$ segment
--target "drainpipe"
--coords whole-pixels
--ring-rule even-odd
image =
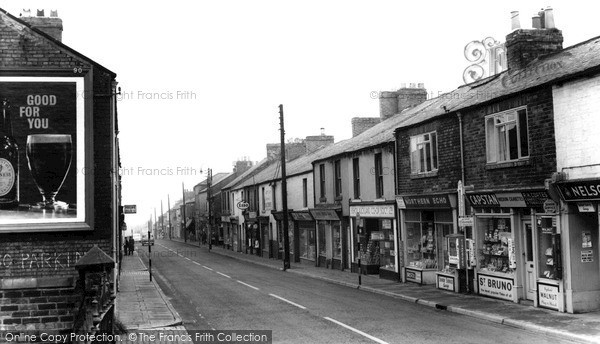
[[[461,180],[463,184],[464,187],[465,184],[465,173],[464,154],[463,137],[462,120],[462,116],[460,112],[457,112],[457,116],[459,125],[459,135],[460,145],[461,165]]]

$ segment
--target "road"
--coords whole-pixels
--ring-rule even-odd
[[[400,300],[389,297],[334,284],[241,261],[186,244],[158,239],[152,249],[152,267],[153,275],[182,318],[187,330],[273,330],[273,343],[495,343],[560,343],[561,341],[538,334]],[[144,263],[148,264],[147,247],[137,246]]]

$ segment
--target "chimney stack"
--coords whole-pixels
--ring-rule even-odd
[[[380,119],[382,121],[399,113],[406,109],[417,105],[423,102],[427,99],[427,93],[423,83],[410,83],[408,88],[405,83],[401,83],[402,87],[396,91],[386,91],[380,92],[379,102],[380,100]]]
[[[23,10],[20,19],[28,24],[32,27],[37,29],[47,34],[53,38],[58,41],[62,41],[62,33],[63,29],[62,20],[59,18],[56,10],[50,10],[50,17],[45,17],[45,10],[41,10],[37,9],[37,16],[31,16],[31,10]]]
[[[376,125],[381,122],[382,119],[379,117],[355,117],[351,119],[352,133],[352,138],[358,135]]]
[[[508,69],[511,70],[523,69],[532,61],[541,56],[558,51],[562,50],[563,37],[562,32],[554,27],[554,20],[552,8],[548,7],[545,10],[540,12],[532,18],[532,23],[533,29],[517,29],[506,36],[506,50]],[[514,12],[512,12],[513,24],[514,29]]]
[[[325,135],[322,130],[321,135],[311,136],[307,136],[305,140],[306,149],[306,153],[311,153],[321,149],[326,146],[330,145],[334,143],[334,136],[329,135]]]

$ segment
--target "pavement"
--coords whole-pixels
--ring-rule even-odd
[[[150,281],[149,271],[139,257],[135,250],[132,255],[123,256],[119,281],[119,288],[116,301],[116,317],[126,332],[120,335],[121,340],[116,342],[123,343],[182,343],[186,341],[178,339],[188,334],[182,323],[182,319],[154,280]]]
[[[580,343],[600,343],[600,312],[594,312],[579,314],[568,314],[531,306],[469,294],[455,293],[438,289],[431,285],[421,285],[413,283],[403,283],[382,279],[377,276],[361,275],[362,283],[358,285],[358,274],[347,271],[335,270],[318,267],[309,264],[291,263],[291,268],[285,271],[300,275],[383,295],[434,308],[477,318],[538,333],[550,337],[556,337]],[[213,246],[212,253],[275,269],[282,270],[283,264],[281,260],[271,259],[224,249],[220,247]],[[186,241],[188,245],[199,246],[197,242]],[[172,239],[183,243],[183,240]],[[205,245],[201,245],[205,249],[209,248]]]

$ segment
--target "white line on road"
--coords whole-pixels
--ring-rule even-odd
[[[208,270],[213,271],[213,269],[206,266],[201,266],[204,268]]]
[[[249,284],[243,282],[239,280],[236,281],[241,284],[251,288],[255,290],[259,290],[260,289],[256,287]]]
[[[195,261],[192,261],[193,263],[199,266],[201,266],[201,264]]]
[[[220,272],[217,272],[217,274],[221,275],[227,278],[231,278],[231,277],[227,275]]]
[[[268,294],[271,296],[278,299],[288,303],[297,307],[305,310],[307,308],[299,304],[295,303],[277,295],[273,294]]]
[[[357,333],[378,343],[383,344],[388,344],[388,343],[382,340],[368,334],[336,320],[328,317],[324,317],[324,319],[325,319],[339,325]]]
[[[190,261],[192,260],[187,257],[185,257],[186,260]]]

